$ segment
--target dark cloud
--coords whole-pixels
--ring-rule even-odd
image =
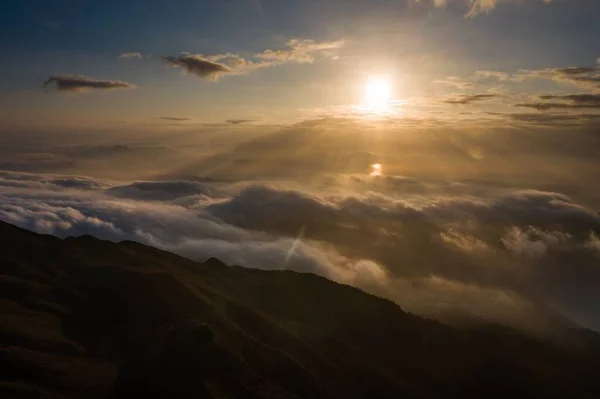
[[[230,119],[225,121],[227,123],[235,125],[244,124],[254,122],[254,120],[250,119]]]
[[[158,117],[158,119],[159,119],[171,121],[187,121],[192,120],[192,118],[186,117],[167,116]]]
[[[161,56],[162,60],[174,66],[179,67],[186,71],[186,72],[203,78],[218,79],[223,75],[235,73],[234,69],[228,66],[211,60],[199,54],[185,54],[177,57],[169,56]]]
[[[548,69],[548,70],[560,75],[571,76],[576,76],[594,73],[596,73],[600,70],[596,67],[568,67],[564,68]]]
[[[577,104],[594,105],[600,105],[600,94],[573,94],[569,95],[543,95],[538,98],[545,100],[558,100],[570,102]]]
[[[131,88],[135,88],[136,86],[126,82],[111,80],[101,80],[89,77],[77,75],[52,75],[44,83],[44,88],[53,83],[55,83],[57,91],[85,91],[91,89],[110,89]]]
[[[514,121],[531,123],[544,126],[555,127],[560,126],[560,127],[577,125],[582,126],[590,126],[591,124],[595,124],[600,121],[600,114],[571,114],[549,113],[540,114],[534,113],[512,113],[510,114],[494,114],[497,115],[501,115]]]
[[[444,100],[443,102],[449,104],[454,104],[465,105],[488,100],[499,97],[497,94],[474,94],[472,95],[462,95]]]
[[[600,108],[600,106],[596,104],[590,104],[564,103],[542,102],[536,103],[519,103],[514,106],[518,107],[531,108],[535,109],[539,111],[555,109],[584,109],[591,108],[593,109]]]
[[[244,74],[255,69],[273,66],[274,63],[266,61],[255,62],[244,58],[236,54],[220,54],[207,56],[200,54],[181,53],[183,54],[177,57],[169,56],[160,56],[161,59],[171,65],[181,68],[187,73],[211,80],[217,80],[226,75]]]
[[[518,104],[515,106],[533,108],[538,110],[563,109],[600,109],[600,95],[596,94],[573,94],[571,95],[543,95],[538,97],[542,100],[547,100],[558,101],[560,102],[546,102],[526,103]]]
[[[592,89],[600,88],[600,67],[568,67],[564,68],[550,68],[538,70],[524,70],[519,72],[519,75],[523,78],[533,78],[550,79],[559,83],[575,85]]]

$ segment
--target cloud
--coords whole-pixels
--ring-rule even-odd
[[[535,124],[543,126],[554,127],[588,126],[592,123],[600,122],[600,114],[570,114],[552,113],[548,114],[526,113],[521,113],[501,114],[495,113],[494,115],[502,116],[518,122],[523,122]]]
[[[193,118],[185,117],[167,116],[158,117],[158,119],[159,119],[171,121],[188,121],[192,119]]]
[[[319,42],[308,39],[292,39],[286,43],[284,49],[274,50],[265,50],[264,52],[255,54],[255,57],[261,59],[279,63],[291,62],[306,63],[312,63],[315,59],[315,55],[319,55],[330,58],[334,57],[335,51],[343,47],[345,43],[344,40],[324,42]]]
[[[468,4],[468,11],[466,14],[467,17],[472,17],[476,16],[480,14],[488,13],[494,9],[495,9],[498,4],[503,3],[516,3],[519,1],[517,0],[461,0],[433,0],[433,2],[436,6],[441,7],[445,6],[450,2],[454,3],[459,2]],[[547,4],[551,2],[551,0],[529,0],[530,3],[534,2]]]
[[[203,55],[197,54],[183,54],[177,57],[169,56],[161,56],[162,60],[176,67],[182,68],[186,73],[193,74],[200,77],[213,80],[217,80],[222,76],[226,74],[234,74],[235,70],[227,65],[213,61]]]
[[[184,197],[210,194],[214,192],[209,186],[200,182],[186,181],[145,182],[142,181],[129,184],[114,186],[106,190],[106,193],[112,196],[138,200],[159,200],[157,201],[173,200]]]
[[[489,70],[479,70],[475,72],[475,79],[480,80],[490,79],[494,79],[500,81],[507,82],[505,81],[519,82],[523,81],[524,77],[517,75],[516,76],[505,72]]]
[[[475,83],[460,77],[455,76],[451,76],[444,79],[436,80],[431,83],[447,85],[455,87],[459,89],[471,89],[475,88]]]
[[[159,57],[172,66],[181,68],[187,73],[195,75],[209,80],[216,81],[226,75],[236,75],[245,74],[253,70],[268,67],[275,65],[273,62],[248,60],[236,54],[229,53],[225,54],[209,55],[182,53],[179,57],[165,56]]]
[[[548,191],[507,189],[476,184],[437,183],[400,177],[334,176],[321,184],[304,185],[281,182],[251,182],[231,183],[184,180],[138,181],[124,183],[77,177],[1,172],[0,177],[0,219],[37,231],[61,236],[91,234],[114,241],[133,240],[167,249],[201,261],[215,255],[227,263],[266,269],[288,269],[319,274],[395,300],[407,309],[438,316],[452,310],[463,309],[517,325],[535,314],[540,317],[539,300],[557,303],[567,310],[576,304],[579,314],[595,315],[600,298],[596,285],[600,282],[597,243],[600,232],[600,215],[562,194]]]
[[[309,39],[293,39],[288,42],[283,50],[268,50],[254,55],[255,60],[245,58],[238,54],[231,53],[208,55],[187,53],[183,53],[179,56],[160,56],[163,61],[173,66],[181,68],[187,73],[215,81],[226,75],[235,75],[246,74],[254,70],[283,64],[288,62],[313,63],[316,54],[325,57],[334,57],[334,51],[344,46],[344,41],[319,42]]]
[[[574,66],[576,67],[554,68],[549,68],[537,70],[520,70],[518,76],[525,78],[549,79],[561,84],[569,84],[592,89],[600,88],[600,67],[597,66],[589,67]]]
[[[589,239],[585,244],[585,247],[598,255],[600,255],[600,236],[594,233],[591,233]]]
[[[110,89],[131,88],[135,88],[136,86],[123,81],[107,80],[101,80],[85,76],[77,75],[51,75],[44,83],[44,87],[48,87],[51,83],[55,83],[57,91],[85,91],[91,89]]]
[[[195,134],[157,135],[135,131],[117,131],[111,136],[73,135],[66,141],[50,134],[20,133],[0,147],[1,164],[19,160],[18,168],[31,171],[36,159],[54,159],[72,162],[60,170],[66,176],[5,172],[0,173],[0,218],[40,231],[59,235],[92,234],[113,240],[132,239],[201,260],[212,256],[249,267],[311,271],[397,301],[404,309],[441,318],[460,309],[521,327],[543,313],[540,308],[544,302],[560,305],[560,310],[584,324],[598,320],[598,258],[597,244],[599,192],[597,185],[597,131],[572,128],[590,116],[533,112],[526,114],[490,115],[498,129],[472,130],[457,122],[436,129],[430,125],[407,128],[400,119],[369,127],[363,120],[325,118],[282,127],[217,124],[206,128],[198,126]],[[372,163],[382,163],[384,175],[375,178],[368,176]],[[114,181],[85,175],[110,176]],[[38,170],[49,170],[50,166],[38,166]]]
[[[489,100],[500,96],[496,94],[474,94],[472,95],[460,95],[453,98],[448,99],[442,101],[448,104],[453,104],[466,105],[478,102]]]
[[[527,107],[536,109],[540,111],[542,110],[559,109],[600,109],[600,94],[572,94],[570,95],[544,95],[538,97],[542,100],[547,100],[560,101],[558,102],[545,102],[527,103],[515,104],[519,107]]]
[[[225,121],[227,123],[235,125],[244,124],[254,122],[254,120],[250,119],[230,119]]]
[[[478,70],[472,76],[466,77],[453,76],[443,79],[433,81],[432,83],[450,85],[462,89],[470,89],[479,84],[495,81],[505,83],[520,83],[528,79],[544,79],[551,80],[557,83],[576,86],[593,90],[600,88],[600,66],[570,66],[572,67],[551,68],[537,69],[533,70],[521,69],[513,73],[501,71],[487,70]]]
[[[121,59],[142,59],[143,57],[141,53],[139,52],[126,52],[119,55],[120,60]]]
[[[136,182],[126,186],[116,186],[103,190],[96,187],[81,187],[79,191],[40,190],[38,181],[50,179],[42,175],[6,174],[6,181],[0,181],[0,187],[10,189],[1,193],[0,219],[38,232],[55,234],[64,237],[71,235],[91,234],[111,241],[134,240],[166,249],[200,260],[215,256],[231,264],[264,269],[282,269],[287,268],[299,271],[317,273],[341,282],[355,283],[359,280],[371,281],[384,278],[385,274],[382,267],[370,260],[352,259],[341,255],[333,248],[319,243],[307,241],[296,242],[297,238],[279,237],[264,233],[247,231],[221,222],[202,210],[200,194],[203,190],[200,185],[190,182]],[[188,197],[194,198],[193,206],[182,206],[173,201]],[[21,182],[18,188],[8,182]],[[214,200],[204,196],[211,204]],[[190,205],[192,202],[179,201]],[[106,188],[106,183],[98,185]]]
[[[508,250],[513,252],[518,255],[533,259],[538,259],[542,257],[551,249],[567,249],[573,245],[578,245],[574,241],[572,234],[556,231],[546,231],[530,226],[526,228],[513,227],[508,230],[506,235],[500,240]]]

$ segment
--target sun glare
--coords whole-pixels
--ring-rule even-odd
[[[373,176],[381,176],[382,174],[382,165],[378,163],[371,165],[371,171],[370,175]]]
[[[388,81],[382,78],[370,78],[365,87],[365,103],[368,107],[376,109],[380,109],[385,108],[391,99],[392,94],[392,90],[390,85]]]

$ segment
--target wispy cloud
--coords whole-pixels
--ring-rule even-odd
[[[524,78],[549,79],[559,83],[575,85],[592,89],[596,89],[600,88],[600,66],[574,66],[576,67],[554,68],[550,68],[538,70],[521,70],[517,76],[521,76]]]
[[[188,121],[192,119],[193,118],[185,117],[167,116],[162,116],[157,119],[159,119],[171,121]]]
[[[193,74],[200,77],[214,80],[218,80],[223,74],[231,74],[235,72],[231,67],[211,60],[206,57],[199,54],[183,54],[177,57],[171,56],[161,56],[162,60],[176,67],[182,68],[186,73]]]
[[[451,76],[444,79],[435,80],[431,83],[437,84],[441,84],[455,87],[459,89],[472,89],[475,87],[475,83],[467,79],[455,76]]]
[[[521,83],[527,80],[539,79],[552,81],[558,84],[574,86],[594,91],[600,90],[600,65],[594,65],[592,66],[573,66],[553,68],[531,69],[520,69],[514,72],[510,72],[490,70],[479,70],[469,76],[450,76],[443,79],[438,79],[431,82],[435,84],[443,84],[455,87],[461,89],[471,89],[477,86],[486,85],[493,83]]]
[[[141,53],[139,52],[126,52],[119,55],[120,60],[121,59],[142,59],[143,57]]]
[[[179,56],[160,56],[162,60],[175,67],[182,68],[186,73],[195,75],[208,80],[216,81],[226,75],[236,75],[245,74],[253,70],[272,66],[275,63],[263,61],[255,62],[244,58],[236,54],[226,54],[210,55],[183,53]]]
[[[77,91],[85,91],[91,89],[108,89],[131,88],[135,88],[135,85],[123,81],[113,80],[100,80],[98,79],[80,75],[51,75],[44,83],[44,87],[46,88],[53,83],[56,85],[56,90],[61,91],[68,91],[72,92]]]
[[[181,68],[186,72],[210,80],[215,81],[226,75],[235,75],[246,74],[253,70],[275,66],[290,62],[307,63],[312,63],[316,56],[327,57],[334,57],[334,51],[343,46],[344,41],[320,42],[308,39],[293,39],[288,42],[283,50],[268,50],[254,55],[255,60],[245,58],[238,54],[230,53],[210,55],[187,53],[183,53],[178,56],[160,56],[162,60],[175,67]]]
[[[525,77],[521,75],[512,75],[508,73],[500,71],[486,70],[479,70],[475,72],[475,78],[478,80],[483,80],[490,79],[497,80],[503,82],[511,81],[514,82],[522,82]]]
[[[281,63],[286,62],[310,63],[314,62],[316,54],[326,57],[335,57],[334,52],[344,46],[344,40],[324,42],[319,42],[308,39],[293,39],[288,41],[283,49],[273,50],[265,50],[264,52],[256,54],[254,57]]]
[[[559,127],[590,126],[597,126],[600,121],[600,114],[581,114],[549,113],[521,113],[499,114],[495,113],[495,115],[503,117],[515,122],[554,128]]]
[[[520,103],[515,106],[533,108],[540,111],[554,109],[600,109],[600,94],[572,94],[570,95],[544,95],[537,97],[541,100],[550,100],[550,102],[543,101],[531,103]]]
[[[244,124],[252,122],[254,122],[254,120],[250,119],[231,119],[224,121],[227,123],[235,125]]]
[[[496,71],[477,71],[474,78],[477,79],[494,78],[500,81],[506,81],[521,82],[527,79],[545,79],[554,81],[561,84],[568,84],[593,89],[600,88],[600,66],[569,66],[571,67],[552,68],[548,68],[533,70],[520,69],[517,73],[512,74]]]
[[[489,100],[498,97],[498,94],[475,94],[471,95],[461,95],[443,100],[443,102],[449,104],[466,105],[478,102]]]

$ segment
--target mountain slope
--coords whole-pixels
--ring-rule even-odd
[[[4,369],[0,383],[1,397],[96,398],[127,398],[137,394],[152,398],[175,397],[225,398],[473,398],[535,397],[539,398],[600,397],[600,389],[594,382],[599,352],[572,352],[545,344],[511,330],[495,326],[469,330],[459,330],[406,313],[391,302],[317,276],[286,271],[263,271],[227,266],[215,259],[200,263],[133,242],[112,243],[87,236],[63,239],[33,233],[0,221],[0,291],[1,295],[0,360]],[[595,334],[589,333],[589,346],[598,341]]]

